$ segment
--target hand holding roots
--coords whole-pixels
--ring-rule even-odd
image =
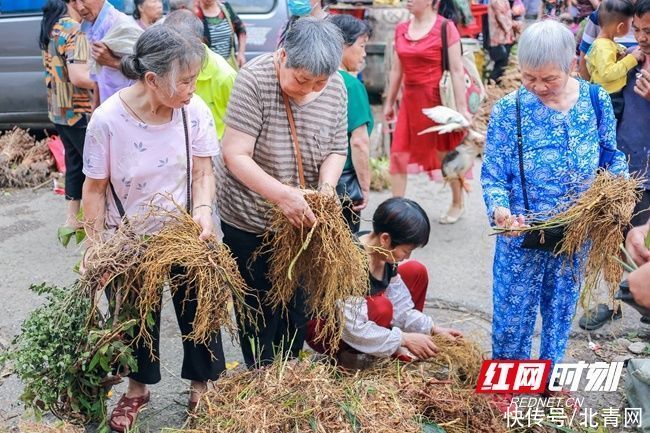
[[[368,294],[369,289],[368,268],[368,256],[356,241],[343,218],[337,196],[310,191],[304,197],[318,220],[310,229],[294,227],[277,206],[271,209],[270,227],[265,234],[262,246],[255,255],[270,254],[269,278],[273,286],[266,301],[276,307],[286,307],[298,290],[303,289],[306,298],[307,314],[323,319],[323,326],[317,338],[320,341],[326,340],[333,345],[337,345],[341,337],[343,321],[341,303],[351,297],[362,297]]]

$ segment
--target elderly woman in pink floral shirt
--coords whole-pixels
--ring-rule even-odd
[[[202,229],[201,239],[213,234],[212,205],[216,185],[211,160],[219,151],[214,121],[207,105],[194,93],[196,80],[205,56],[204,47],[198,39],[192,40],[165,26],[153,26],[146,30],[137,42],[134,55],[123,57],[121,67],[122,73],[136,83],[110,96],[94,113],[88,126],[84,151],[84,172],[86,176],[83,192],[83,201],[89,245],[82,264],[82,270],[93,258],[92,250],[95,242],[126,219],[144,215],[150,204],[175,209],[160,193],[171,195],[180,206],[187,206]],[[135,341],[133,348],[139,369],[129,374],[128,386],[110,417],[110,427],[117,432],[127,431],[134,425],[138,412],[150,401],[147,386],[161,380],[159,354],[160,314],[158,310],[150,333],[154,336],[152,358],[145,343]],[[184,353],[181,377],[191,382],[189,407],[194,408],[208,380],[216,380],[225,369],[224,355],[220,336],[217,332],[206,345],[197,345],[183,338]],[[172,296],[177,318],[183,337],[192,332],[197,303],[193,287],[188,282]],[[140,234],[153,234],[161,227],[161,221],[150,216],[143,224],[134,227]],[[172,268],[173,276],[183,278],[183,269]]]

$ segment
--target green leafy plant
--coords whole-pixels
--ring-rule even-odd
[[[43,284],[31,286],[31,290],[46,297],[46,302],[31,313],[22,325],[21,332],[13,341],[8,351],[0,356],[0,363],[12,363],[15,372],[24,384],[24,391],[20,399],[39,416],[47,410],[62,419],[75,424],[101,422],[100,430],[107,431],[106,421],[106,403],[108,390],[104,383],[105,378],[115,369],[136,371],[137,366],[131,349],[124,341],[126,336],[133,331],[135,320],[114,323],[102,315],[95,305],[93,293],[83,290],[77,285],[65,288]]]

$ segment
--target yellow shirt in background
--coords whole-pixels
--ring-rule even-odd
[[[211,111],[215,122],[218,138],[221,139],[225,129],[225,120],[226,110],[237,73],[223,57],[213,52],[209,47],[205,46],[207,59],[199,73],[196,84],[196,94],[207,104]]]
[[[638,62],[631,54],[625,54],[625,48],[610,39],[602,38],[597,38],[591,46],[586,56],[586,62],[587,68],[591,76],[591,81],[601,85],[609,94],[621,91],[626,84],[628,72],[636,66]],[[618,61],[619,54],[624,56]]]

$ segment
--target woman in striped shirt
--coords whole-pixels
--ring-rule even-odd
[[[246,30],[243,22],[234,11],[228,2],[217,0],[200,0],[197,14],[202,21],[204,26],[204,35],[208,45],[212,50],[223,57],[237,70],[245,63],[246,34]]]

